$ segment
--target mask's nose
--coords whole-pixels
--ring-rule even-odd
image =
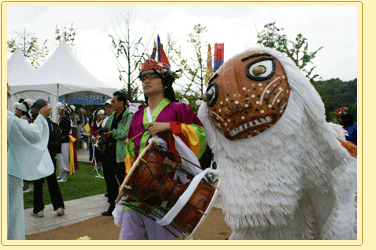
[[[243,91],[242,90],[242,85],[237,71],[235,67],[231,67],[231,68],[226,69],[222,74],[223,83],[224,89],[223,88],[226,103],[227,109],[224,110],[224,112],[229,114],[234,113],[235,109],[236,111],[240,111],[244,109],[244,106],[243,101],[245,97],[241,95],[245,92]]]

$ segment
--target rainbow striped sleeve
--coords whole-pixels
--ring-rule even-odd
[[[199,160],[200,159],[206,148],[206,135],[205,131],[203,127],[195,124],[187,124],[181,123],[174,121],[175,122],[170,122],[171,129],[174,134],[180,136],[182,139],[186,144],[192,151],[196,156]]]
[[[137,157],[135,153],[135,146],[134,142],[130,141],[126,147],[126,150],[127,154],[124,160],[126,171],[126,175],[129,172],[132,167],[132,166],[135,161]]]

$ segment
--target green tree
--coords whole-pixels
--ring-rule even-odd
[[[325,106],[325,110],[326,120],[329,122],[333,122],[335,119],[334,113],[337,109],[336,110],[336,106],[332,99],[332,97],[328,97],[330,98],[327,98],[324,104]]]
[[[181,51],[180,47],[178,47],[177,42],[173,37],[171,33],[167,33],[167,42],[165,50],[166,55],[170,62],[171,63],[175,65],[177,65],[179,64],[177,51]]]
[[[206,65],[204,65],[203,55],[202,52],[203,36],[207,29],[200,24],[196,24],[198,25],[194,25],[194,33],[189,33],[187,41],[193,49],[194,55],[193,57],[190,57],[190,61],[182,56],[181,48],[174,48],[177,56],[177,65],[181,66],[183,76],[188,79],[188,83],[184,86],[180,85],[183,95],[190,96],[195,96],[197,89],[203,96],[203,91],[204,87],[206,72]]]
[[[134,15],[128,11],[126,15],[122,17],[124,23],[119,22],[121,21],[117,17],[117,23],[120,31],[117,33],[115,26],[114,29],[113,34],[108,33],[111,40],[113,51],[116,57],[119,75],[119,79],[124,82],[128,100],[131,102],[137,101],[138,97],[142,95],[141,89],[138,83],[138,71],[143,61],[147,56],[147,49],[151,39],[145,39],[144,36],[145,30],[139,34],[134,34],[134,31],[141,31],[133,28],[132,24],[134,19]]]
[[[62,28],[60,30],[56,24],[55,35],[55,40],[59,41],[60,42],[64,40],[66,41],[67,45],[71,48],[75,45],[74,42],[77,34],[76,32],[77,28],[74,28],[73,23],[70,25],[72,26],[67,29],[66,25]]]
[[[308,43],[307,38],[303,37],[301,33],[297,34],[294,40],[289,40],[286,34],[281,34],[284,28],[279,28],[275,26],[275,22],[265,25],[263,30],[257,33],[257,37],[258,39],[257,43],[265,47],[273,48],[289,57],[295,64],[301,70],[306,73],[307,79],[308,77],[312,83],[315,78],[320,76],[312,73],[316,66],[309,67],[318,52],[324,47],[322,46],[313,52],[308,52]]]
[[[31,61],[31,65],[35,68],[38,68],[42,63],[46,61],[46,58],[49,52],[49,51],[46,45],[48,39],[43,42],[41,46],[38,43],[38,38],[35,37],[34,34],[27,32],[24,28],[24,30],[20,32],[15,32],[17,37],[11,39],[7,41],[7,50],[12,54],[16,49],[20,49],[25,57]]]
[[[325,105],[326,113],[327,117],[327,121],[337,121],[334,118],[334,113],[338,108],[343,107],[347,107],[356,120],[357,118],[357,79],[350,81],[345,82],[337,78],[335,79],[329,79],[331,80],[313,82],[313,85],[319,93]]]

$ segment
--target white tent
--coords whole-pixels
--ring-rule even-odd
[[[33,73],[35,70],[27,60],[23,54],[20,49],[16,49],[12,56],[8,59],[7,64],[7,81],[10,86],[15,82],[19,81],[24,78]],[[7,105],[8,109],[13,111],[12,109],[14,101],[16,100],[8,100],[8,104]]]
[[[10,84],[12,97],[12,103],[16,101],[20,98],[30,98],[34,100],[41,98],[47,100],[53,108],[53,117],[55,121],[57,117],[56,103],[58,102],[58,97],[62,97],[67,100],[69,98],[80,95],[87,94],[110,96],[116,91],[116,88],[106,85],[90,73],[75,57],[67,45],[65,41],[62,41],[59,45],[53,55],[37,70],[32,74],[19,81]]]
[[[31,74],[35,71],[35,68],[31,66],[31,65],[24,56],[20,49],[16,49],[12,56],[8,59],[7,64],[7,80],[10,85],[11,85],[15,82],[19,81],[27,76]]]

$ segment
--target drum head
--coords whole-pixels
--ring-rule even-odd
[[[121,186],[120,185],[119,193],[116,200],[115,199],[115,203],[118,203],[125,193],[125,189],[129,187],[127,184],[130,179],[132,176],[134,171],[135,171],[142,161],[143,157],[149,152],[154,145],[158,145],[157,141],[151,140],[150,144],[145,148],[137,158],[135,162],[133,163],[132,167],[129,172],[126,176]]]
[[[212,208],[219,193],[220,182],[220,178],[219,178],[212,184],[218,188],[214,188],[214,192],[212,197],[206,209],[198,222],[191,232],[188,235],[187,239],[191,238],[192,236],[195,232],[202,224],[207,217],[210,212],[210,211]]]

